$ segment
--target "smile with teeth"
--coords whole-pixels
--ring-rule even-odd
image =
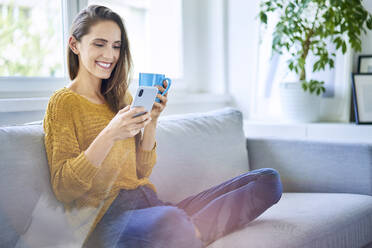
[[[95,63],[102,68],[106,69],[111,68],[109,67],[113,64],[111,63],[97,62]]]

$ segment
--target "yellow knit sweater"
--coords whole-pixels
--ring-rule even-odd
[[[87,158],[84,152],[96,137],[107,125],[115,115],[110,109],[107,103],[101,104],[92,103],[86,98],[65,87],[56,91],[50,98],[43,122],[45,137],[45,145],[51,177],[51,185],[57,199],[64,204],[66,214],[71,225],[72,230],[76,235],[79,242],[83,241],[95,227],[119,193],[120,189],[134,189],[145,184],[155,190],[148,178],[156,161],[156,143],[152,151],[145,151],[136,146],[134,137],[116,142],[100,166],[96,168]],[[128,91],[124,98],[127,104],[132,103],[132,97]]]

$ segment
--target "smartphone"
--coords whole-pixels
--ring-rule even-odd
[[[136,93],[133,101],[130,108],[139,107],[144,107],[146,111],[147,112],[142,112],[137,114],[133,116],[133,118],[144,114],[148,112],[151,112],[158,90],[158,88],[149,86],[139,86]]]

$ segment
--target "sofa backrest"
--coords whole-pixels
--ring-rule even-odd
[[[283,186],[284,192],[312,192],[335,193],[352,193],[357,194],[372,195],[372,143],[351,142],[341,141],[286,139],[272,138],[249,138],[247,141],[247,147],[250,155],[249,157],[251,169],[258,169],[264,167],[270,167],[275,169],[279,172]]]
[[[201,114],[192,114],[163,117],[159,120],[156,137],[158,145],[157,150],[158,159],[152,174],[151,179],[157,188],[160,197],[164,200],[176,202],[184,198],[249,170],[247,153],[242,125],[242,115],[240,111],[229,108]],[[0,127],[0,156],[0,243],[2,247],[22,247],[17,242],[21,234],[26,247],[36,247],[41,245],[40,237],[34,237],[39,234],[43,236],[43,246],[52,246],[49,242],[60,243],[61,248],[66,240],[71,240],[68,225],[63,214],[63,206],[55,198],[49,182],[49,172],[44,145],[44,133],[41,122],[37,124],[7,127]]]
[[[157,188],[159,197],[164,200],[174,202],[174,203],[233,177],[245,172],[249,170],[247,150],[245,144],[245,138],[243,130],[243,120],[241,111],[231,108],[225,108],[225,109],[213,111],[207,113],[166,116],[159,120],[158,129],[156,139],[158,143],[157,151],[158,157],[156,165],[150,178]]]
[[[1,156],[0,167],[0,220],[0,243],[6,247],[14,247],[20,235],[24,234],[31,224],[34,210],[44,192],[50,192],[49,173],[43,140],[43,129],[41,125],[26,125],[22,126],[16,126],[0,128],[0,152]],[[61,206],[54,198],[52,194],[50,194],[55,207]]]

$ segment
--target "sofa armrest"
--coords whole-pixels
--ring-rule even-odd
[[[283,185],[284,192],[318,192],[351,193],[372,195],[372,143],[327,142],[290,139],[264,138],[246,138],[249,158],[249,165],[251,170],[268,167],[276,169],[280,174]]]

